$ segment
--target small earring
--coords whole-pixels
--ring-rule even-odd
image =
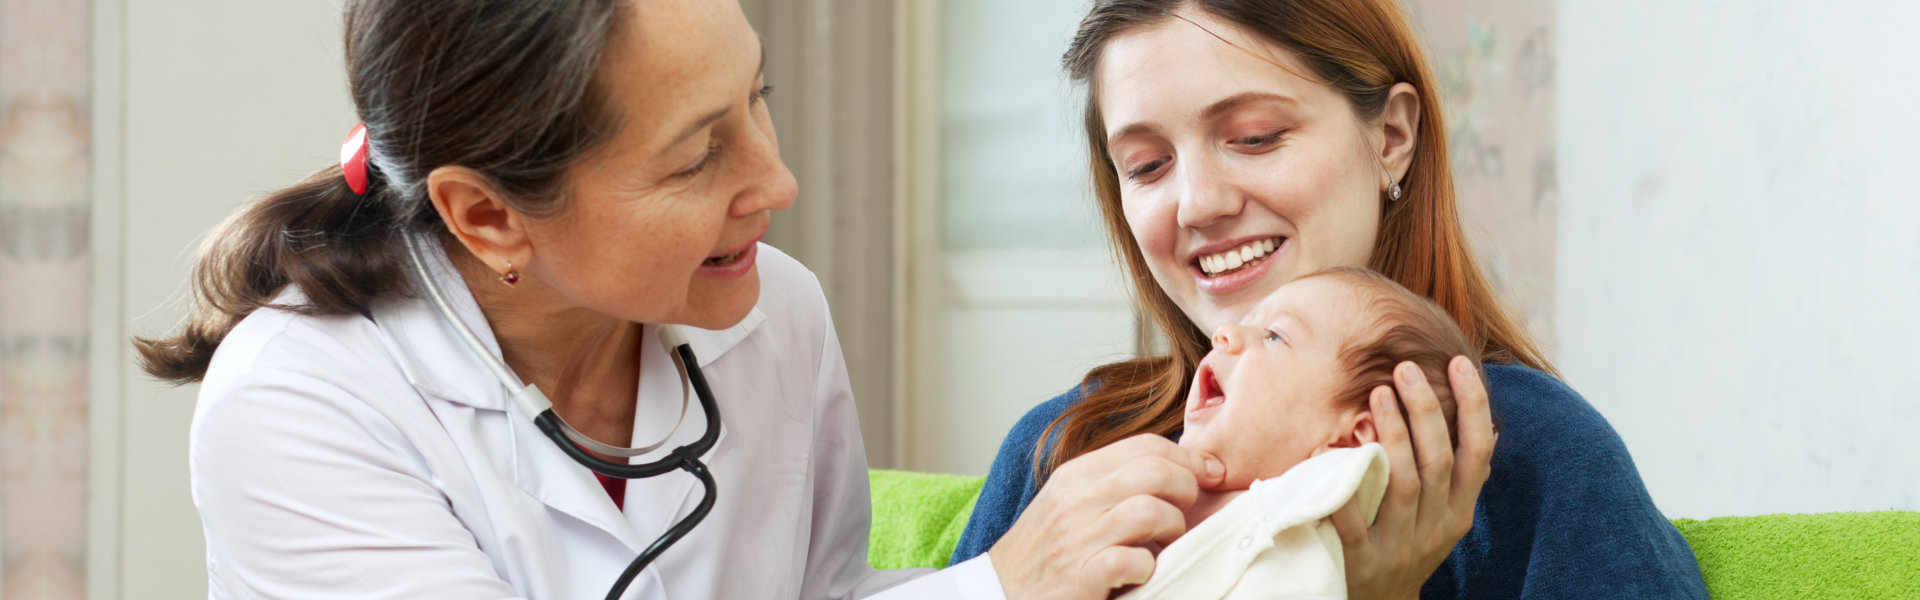
[[[505,284],[511,286],[517,284],[520,278],[519,273],[515,270],[510,262],[508,262],[506,272],[500,276],[500,281]]]
[[[1390,201],[1395,202],[1399,201],[1403,195],[1403,188],[1397,181],[1390,186],[1388,192]]]

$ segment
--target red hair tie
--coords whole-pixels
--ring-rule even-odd
[[[354,194],[364,194],[368,188],[368,176],[367,157],[368,149],[366,129],[363,122],[353,128],[343,143],[340,153],[341,167],[346,181]]]

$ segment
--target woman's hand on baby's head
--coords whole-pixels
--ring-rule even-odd
[[[1458,355],[1449,363],[1447,384],[1456,404],[1457,447],[1449,439],[1446,422],[1433,386],[1411,362],[1396,367],[1393,389],[1377,388],[1369,403],[1390,463],[1389,483],[1375,523],[1365,524],[1358,503],[1351,502],[1331,516],[1343,544],[1350,598],[1402,598],[1417,595],[1420,588],[1472,525],[1474,505],[1490,471],[1490,459],[1495,440],[1486,387],[1471,359]],[[1403,420],[1401,406],[1407,409]]]

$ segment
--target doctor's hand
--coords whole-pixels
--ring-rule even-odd
[[[1216,457],[1182,447],[1158,435],[1142,434],[1061,463],[1020,517],[988,553],[1007,597],[1012,600],[1107,598],[1114,587],[1144,583],[1153,572],[1155,551],[1185,532],[1184,509],[1192,505],[1201,489],[1210,489],[1225,482],[1225,467]]]
[[[1456,406],[1457,447],[1451,444],[1444,415],[1432,387],[1412,363],[1400,363],[1393,374],[1396,393],[1381,385],[1370,398],[1372,416],[1390,464],[1389,482],[1374,524],[1367,526],[1356,498],[1330,517],[1342,541],[1350,598],[1360,600],[1417,598],[1422,585],[1470,529],[1478,496],[1490,473],[1490,460],[1497,437],[1493,428],[1486,389],[1470,359],[1457,355],[1448,366],[1449,383]],[[1407,407],[1404,421],[1396,404]]]

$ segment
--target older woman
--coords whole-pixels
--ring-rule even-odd
[[[733,0],[360,0],[345,7],[351,93],[364,126],[348,138],[340,164],[242,209],[214,233],[195,266],[196,308],[180,333],[136,342],[147,370],[162,379],[203,384],[191,434],[192,489],[206,530],[211,597],[284,598],[691,598],[999,597],[1003,580],[985,557],[938,573],[877,573],[866,564],[867,474],[842,359],[819,286],[803,267],[759,242],[773,212],[793,202],[796,184],[780,160],[767,111],[759,41]],[[1142,438],[1076,460],[1080,491],[1104,495],[1059,522],[1096,523],[1109,535],[1003,545],[1008,564],[1037,564],[1036,556],[1073,556],[1078,567],[1006,584],[1009,597],[1097,597],[1151,568],[1129,545],[1157,533],[1150,508],[1180,503],[1224,474],[1218,463],[1157,438]]]
[[[1294,277],[1332,266],[1367,265],[1441,305],[1456,319],[1487,364],[1484,386],[1465,357],[1455,359],[1448,384],[1459,402],[1459,441],[1453,448],[1430,386],[1409,363],[1396,370],[1396,390],[1376,389],[1371,406],[1391,457],[1391,482],[1377,521],[1366,527],[1352,505],[1333,516],[1343,541],[1350,596],[1358,598],[1706,597],[1690,548],[1652,504],[1620,439],[1590,405],[1554,378],[1551,366],[1501,305],[1466,246],[1456,211],[1436,88],[1406,16],[1393,0],[1100,0],[1083,22],[1064,61],[1074,78],[1090,86],[1085,122],[1097,199],[1144,307],[1170,342],[1170,354],[1109,365],[1093,370],[1077,389],[1031,410],[1007,438],[955,558],[961,560],[1063,534],[1048,516],[1088,496],[1058,479],[1080,457],[1130,435],[1178,436],[1186,387],[1215,330]],[[1018,578],[1027,566],[998,561],[1003,578]],[[1496,446],[1487,408],[1503,426]]]

